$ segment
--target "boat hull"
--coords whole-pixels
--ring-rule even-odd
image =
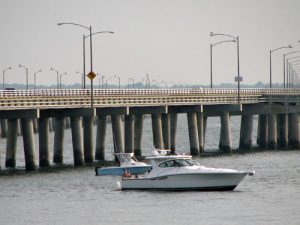
[[[248,173],[244,172],[240,172],[236,173],[206,173],[184,174],[180,174],[170,175],[148,178],[122,178],[122,190],[134,189],[145,190],[149,189],[156,190],[191,190],[212,191],[214,190],[219,191],[234,190],[236,187]]]

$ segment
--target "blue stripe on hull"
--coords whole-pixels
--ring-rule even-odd
[[[125,171],[127,171],[132,175],[143,174],[147,172],[152,169],[152,166],[148,165],[150,166],[146,166],[128,167],[112,167],[106,168],[96,167],[95,169],[96,175],[116,175],[120,176],[124,175]]]

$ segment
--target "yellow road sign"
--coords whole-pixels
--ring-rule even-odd
[[[88,76],[88,78],[92,80],[93,79],[97,76],[96,75],[92,70],[91,72],[89,72],[87,76]]]

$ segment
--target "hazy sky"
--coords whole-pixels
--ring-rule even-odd
[[[224,37],[209,37],[210,32],[231,34],[240,36],[240,68],[241,74],[244,78],[244,83],[251,84],[261,81],[265,83],[269,82],[269,50],[291,44],[300,51],[300,0],[294,0],[0,0],[0,71],[12,65],[12,70],[6,72],[6,83],[25,83],[25,69],[17,67],[20,62],[29,68],[29,81],[33,84],[33,73],[40,69],[43,71],[37,75],[37,84],[56,84],[56,74],[48,68],[53,67],[61,72],[69,73],[63,79],[66,84],[80,83],[80,75],[74,72],[82,70],[82,35],[89,33],[84,29],[73,25],[57,26],[57,22],[68,22],[79,23],[86,26],[92,25],[94,31],[112,30],[116,34],[101,34],[93,36],[94,72],[110,77],[110,83],[117,83],[117,79],[113,75],[120,76],[122,84],[127,84],[129,76],[138,82],[147,74],[154,80],[180,83],[209,84],[210,69],[209,50],[209,44],[223,40],[229,39]],[[229,82],[233,83],[237,70],[236,43],[224,43],[213,48],[214,78],[215,83]],[[282,54],[287,51],[273,52],[273,82],[283,82]],[[89,51],[87,47],[87,71],[89,68]],[[94,83],[99,83],[96,77]]]

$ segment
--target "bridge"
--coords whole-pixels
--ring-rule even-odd
[[[5,167],[15,167],[15,162],[17,135],[20,122],[23,138],[26,169],[31,170],[36,168],[34,138],[34,127],[38,127],[39,147],[39,167],[50,166],[49,151],[49,132],[50,120],[53,119],[54,129],[54,149],[53,162],[58,164],[63,163],[63,145],[65,122],[66,118],[70,118],[73,145],[74,165],[78,166],[98,160],[104,160],[106,127],[109,116],[112,123],[115,152],[133,152],[137,155],[142,155],[141,147],[143,127],[143,117],[146,113],[151,115],[154,146],[161,149],[165,148],[175,152],[176,143],[177,113],[186,113],[189,130],[190,147],[192,155],[200,155],[204,150],[205,131],[207,124],[207,117],[217,116],[221,118],[221,132],[219,144],[220,151],[231,152],[230,116],[241,115],[240,144],[241,149],[252,149],[253,115],[259,115],[257,144],[262,148],[274,149],[279,148],[300,148],[299,116],[300,108],[300,89],[296,88],[272,89],[240,89],[239,94],[237,89],[213,89],[195,88],[193,89],[97,89],[92,92],[86,89],[66,90],[8,90],[0,91],[0,105],[1,135],[7,137]],[[93,122],[96,117],[97,124],[96,147],[94,152],[94,142],[92,137],[93,127]]]

